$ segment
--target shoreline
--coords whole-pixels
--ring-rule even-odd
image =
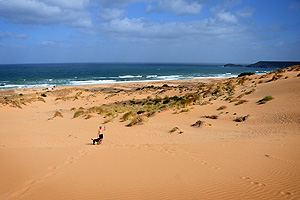
[[[97,84],[77,85],[56,86],[55,85],[54,90],[48,90],[46,89],[49,88],[53,88],[54,84],[52,87],[51,86],[47,87],[32,87],[24,88],[4,89],[0,89],[0,94],[9,91],[15,91],[32,92],[36,92],[51,91],[63,89],[68,89],[81,88],[85,89],[102,88],[114,88],[127,86],[131,87],[133,86],[138,87],[142,87],[152,85],[170,84],[177,85],[183,84],[183,85],[196,83],[204,83],[204,84],[213,82],[232,78],[237,78],[235,77],[225,77],[223,78],[201,78],[187,79],[173,80],[141,81],[134,81],[111,83]]]

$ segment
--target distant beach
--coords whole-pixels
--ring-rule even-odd
[[[26,88],[59,86],[82,85],[104,84],[119,83],[157,81],[190,79],[203,78],[227,78],[234,77],[243,72],[252,72],[257,74],[261,74],[275,70],[272,68],[257,68],[235,67],[224,67],[224,64],[185,64],[175,63],[153,64],[148,63],[144,64],[140,63],[68,63],[66,64],[26,64],[0,65],[0,89],[9,89]]]

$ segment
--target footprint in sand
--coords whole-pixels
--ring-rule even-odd
[[[281,191],[280,194],[285,195],[291,195],[292,193],[291,192]]]
[[[64,163],[66,165],[73,163],[73,159],[75,158],[71,157],[67,159]]]
[[[67,160],[63,163],[66,165],[73,163],[73,161],[69,160]]]
[[[54,176],[55,175],[57,174],[53,172],[50,172],[44,175],[45,178]]]
[[[259,183],[258,186],[262,187],[267,185],[263,183]]]
[[[56,166],[52,166],[48,167],[48,170],[55,170],[56,168]]]
[[[209,163],[204,162],[206,161],[201,161],[202,166],[203,165],[207,165]]]
[[[213,169],[221,169],[218,167],[210,167]]]
[[[257,185],[261,187],[267,186],[265,185],[267,184],[256,182],[257,181],[252,181],[249,183],[253,185]],[[249,180],[252,178],[248,177],[240,177],[245,180]]]
[[[241,178],[245,180],[250,179],[249,177],[243,177]]]
[[[19,190],[15,192],[14,192],[8,196],[8,198],[12,198],[19,197],[26,193],[30,188],[30,186],[26,186],[24,187]]]
[[[83,151],[79,154],[80,156],[87,155],[87,152],[86,151]]]

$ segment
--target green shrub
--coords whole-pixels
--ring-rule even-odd
[[[186,108],[184,109],[183,109],[179,112],[189,112],[191,110]]]
[[[42,97],[46,97],[48,96],[44,93],[42,93],[41,95]]]
[[[170,99],[165,99],[163,102],[163,104],[168,104],[170,101]]]
[[[180,129],[177,127],[175,127],[171,129],[170,132],[172,133]]]
[[[144,113],[146,111],[143,110],[141,110],[137,112],[138,115]]]
[[[76,112],[75,112],[73,116],[73,118],[75,118],[79,117],[79,116],[84,114],[85,112],[81,110]]]
[[[244,93],[247,95],[248,95],[256,91],[256,89],[253,89],[247,92]]]
[[[275,99],[271,96],[265,96],[265,97],[257,102],[259,104],[264,104],[269,101],[273,99]]]
[[[240,77],[248,75],[251,76],[249,75],[254,75],[256,73],[250,72],[245,72],[241,73],[237,76]]]
[[[223,110],[227,108],[228,107],[224,105],[220,107],[216,110]]]

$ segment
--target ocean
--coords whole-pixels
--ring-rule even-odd
[[[226,67],[222,64],[189,64],[167,63],[159,64],[125,63],[68,63],[64,64],[22,64],[0,65],[0,89],[30,88],[37,87],[65,86],[76,85],[104,84],[128,82],[155,81],[188,79],[203,78],[213,78],[234,77],[243,72],[253,72],[257,74],[262,74],[271,71],[277,70],[278,69],[262,68],[230,67]]]

